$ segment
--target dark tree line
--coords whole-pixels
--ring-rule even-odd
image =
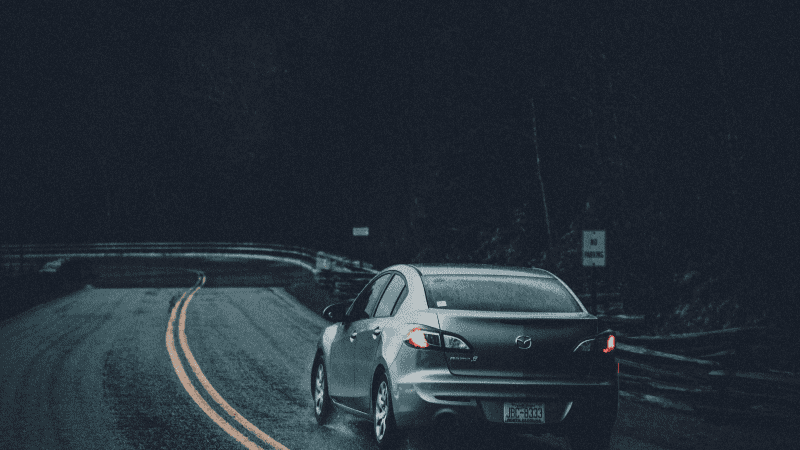
[[[663,2],[482,2],[478,4],[414,2],[359,4],[336,2],[259,2],[254,6],[185,2],[150,2],[63,6],[57,11],[21,6],[4,17],[13,36],[5,146],[11,150],[3,171],[4,241],[193,240],[281,241],[345,252],[352,251],[351,226],[370,225],[369,255],[379,266],[398,261],[467,261],[546,266],[582,283],[576,248],[580,229],[607,229],[609,262],[603,278],[609,290],[621,289],[651,305],[681,298],[676,278],[695,270],[738,293],[755,278],[770,286],[788,286],[797,239],[792,192],[797,170],[788,157],[797,141],[797,44],[790,36],[798,15],[776,3],[725,2],[710,5],[676,0]],[[533,125],[535,115],[541,183],[538,178]],[[545,217],[542,187],[547,200],[550,235]]]

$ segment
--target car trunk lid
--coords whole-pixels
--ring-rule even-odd
[[[591,361],[572,352],[585,339],[591,339],[597,332],[597,319],[586,313],[521,313],[483,312],[456,310],[437,310],[441,332],[462,338],[471,347],[471,351],[457,351],[445,349],[447,364],[451,373],[458,375],[523,378],[581,377],[590,374]]]

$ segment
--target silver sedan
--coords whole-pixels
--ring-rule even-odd
[[[378,273],[352,302],[329,305],[322,314],[333,323],[322,332],[313,361],[310,382],[317,422],[326,424],[334,408],[371,420],[376,441],[383,448],[395,444],[402,433],[410,428],[474,422],[496,426],[505,432],[530,434],[551,433],[568,437],[573,448],[608,448],[618,409],[618,367],[614,359],[615,337],[611,330],[599,331],[597,318],[590,314],[567,285],[546,270],[478,265],[414,265],[395,265]]]

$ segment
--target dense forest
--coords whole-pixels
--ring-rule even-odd
[[[581,4],[562,2],[254,2],[248,6],[202,2],[74,2],[51,9],[28,3],[4,7],[2,26],[6,31],[2,174],[2,242],[205,241],[284,242],[362,256],[379,266],[408,261],[450,261],[542,266],[584,290],[586,272],[578,260],[581,229],[607,230],[607,267],[600,270],[601,290],[624,293],[629,309],[668,316],[680,305],[691,304],[700,319],[686,329],[724,327],[791,318],[798,287],[793,268],[798,246],[795,148],[798,141],[798,43],[792,32],[800,18],[780,2],[667,2],[600,1]],[[356,243],[349,234],[352,226],[370,226],[370,237]]]

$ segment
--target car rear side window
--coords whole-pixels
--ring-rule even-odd
[[[422,277],[429,308],[500,312],[582,312],[581,308],[572,296],[558,280],[551,278],[479,275],[431,275]]]
[[[370,317],[377,306],[378,302],[385,287],[392,277],[392,273],[389,273],[380,278],[372,285],[369,300],[364,312]]]
[[[391,314],[393,316],[397,313],[400,307],[401,306],[408,295],[408,286],[406,285],[400,295],[396,303],[395,304]]]
[[[387,287],[375,312],[374,317],[385,317],[389,316],[393,309],[394,305],[405,286],[405,282],[402,276],[396,274]]]

